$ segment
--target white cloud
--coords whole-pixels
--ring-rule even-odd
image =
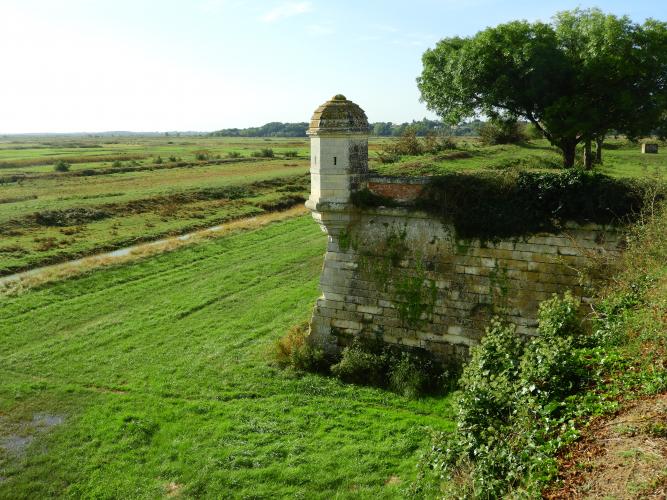
[[[324,36],[334,34],[335,32],[334,28],[331,26],[314,24],[307,26],[306,30],[310,35],[319,36]]]
[[[277,6],[264,14],[261,18],[262,21],[269,23],[276,22],[297,15],[312,11],[312,3],[309,1],[305,1],[301,2],[287,2]]]

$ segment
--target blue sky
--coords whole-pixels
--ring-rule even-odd
[[[0,0],[0,44],[4,69],[0,81],[0,133],[124,130],[145,131],[188,130],[208,131],[221,128],[255,126],[271,121],[307,121],[315,108],[333,94],[342,93],[364,107],[371,121],[408,121],[430,115],[420,101],[415,79],[421,71],[421,54],[441,38],[456,35],[471,35],[485,27],[516,19],[547,20],[558,10],[593,6],[643,22],[648,16],[667,21],[667,3],[661,0],[603,1],[591,4],[574,1],[409,0],[274,0],[258,1],[222,0]]]

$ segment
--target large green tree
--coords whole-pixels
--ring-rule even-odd
[[[574,165],[577,143],[601,140],[611,128],[636,138],[654,131],[662,135],[667,134],[667,86],[667,24],[650,20],[641,25],[632,22],[626,17],[608,16],[597,9],[577,10],[557,14],[551,23],[515,21],[484,30],[469,38],[446,38],[423,54],[423,70],[418,82],[422,98],[429,108],[451,123],[457,123],[466,118],[482,114],[492,117],[521,117],[531,122],[554,145],[561,149],[565,167]]]

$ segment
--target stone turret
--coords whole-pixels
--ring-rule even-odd
[[[369,126],[365,112],[356,104],[339,94],[320,106],[313,114],[308,132],[311,144],[311,194],[306,206],[313,211],[313,217],[322,224],[321,211],[344,211],[349,204],[351,194],[364,183],[368,174],[368,140]]]

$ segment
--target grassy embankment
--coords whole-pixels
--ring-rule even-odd
[[[562,160],[559,150],[549,145],[546,140],[533,140],[517,145],[484,146],[477,139],[464,138],[455,140],[456,149],[442,151],[438,153],[418,156],[402,156],[398,162],[388,163],[373,162],[372,167],[379,173],[386,175],[436,175],[454,172],[463,172],[479,170],[502,171],[562,171]],[[667,170],[667,156],[664,151],[667,144],[661,144],[661,153],[657,155],[642,154],[639,145],[622,140],[609,139],[603,149],[603,164],[595,167],[594,170],[614,177],[643,177],[657,169]]]
[[[667,205],[663,204],[652,217],[642,220],[635,226],[632,240],[621,267],[622,271],[602,294],[596,313],[598,331],[609,339],[605,349],[605,362],[600,368],[599,382],[584,395],[593,414],[601,416],[582,430],[584,439],[561,454],[559,480],[547,491],[550,498],[560,498],[588,495],[610,498],[663,498],[667,491],[667,421],[665,417],[667,386]]]
[[[307,318],[315,298],[326,238],[307,216],[248,232],[238,233],[128,265],[102,270],[1,300],[0,319],[0,498],[43,498],[56,495],[96,497],[149,498],[178,493],[193,496],[223,497],[384,498],[400,496],[401,489],[414,477],[417,457],[429,440],[424,425],[443,430],[452,429],[449,398],[410,400],[383,390],[346,385],[332,378],[313,375],[298,376],[271,366],[267,352],[288,327]]]

